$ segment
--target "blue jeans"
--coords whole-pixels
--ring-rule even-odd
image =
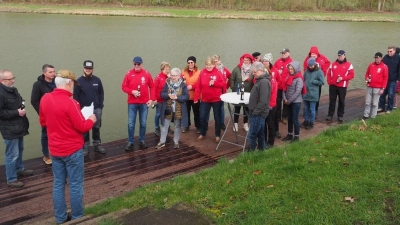
[[[265,139],[265,118],[260,115],[250,115],[250,126],[248,134],[249,146],[249,151],[253,151],[257,148],[255,147],[258,146],[258,150],[263,150],[266,148]]]
[[[24,170],[24,168],[22,158],[24,148],[23,137],[19,137],[21,138],[11,139],[4,139],[4,142],[6,146],[5,153],[5,160],[6,176],[7,182],[13,182],[17,180],[17,172]]]
[[[304,119],[309,122],[314,123],[315,119],[316,111],[316,106],[317,102],[312,101],[308,101],[304,100]]]
[[[159,103],[155,106],[156,110],[154,119],[155,129],[159,129],[160,127],[160,117],[161,103]]]
[[[289,114],[288,121],[288,133],[293,134],[293,126],[294,128],[294,135],[297,136],[300,134],[300,126],[298,118],[299,117],[299,113],[301,106],[301,102],[297,103],[292,103],[289,105],[288,106],[288,116]]]
[[[43,156],[44,156],[48,157],[49,155],[48,144],[48,140],[47,131],[46,127],[42,127],[41,134],[41,143]]]
[[[388,97],[387,106],[386,110],[389,111],[393,110],[394,100],[395,89],[396,85],[396,81],[388,81],[387,87],[386,88],[381,96],[380,95],[379,102],[379,108],[385,110],[386,98],[387,95]]]
[[[128,142],[131,144],[135,143],[134,142],[134,137],[136,118],[137,112],[139,112],[139,119],[140,123],[139,134],[139,141],[144,141],[146,132],[146,125],[148,110],[148,108],[146,104],[128,104]]]
[[[71,214],[71,218],[76,219],[84,216],[84,211],[83,201],[84,189],[84,159],[83,150],[81,149],[69,156],[63,157],[58,157],[52,156],[52,168],[54,180],[53,187],[53,201],[55,217],[57,223],[63,223],[67,218],[67,208],[65,198],[65,187],[67,183],[67,178],[69,185],[70,192]]]
[[[220,133],[221,133],[220,129],[221,121],[221,117],[220,113],[222,101],[217,101],[219,102],[201,102],[200,105],[200,131],[201,129],[200,135],[205,136],[207,132],[208,128],[208,122],[211,108],[213,108],[213,112],[215,123],[215,135],[216,137],[220,137]]]

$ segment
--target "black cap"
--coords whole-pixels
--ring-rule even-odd
[[[196,57],[192,56],[190,56],[187,58],[187,62],[190,60],[194,62],[195,64],[196,62]]]
[[[83,67],[89,69],[93,69],[94,64],[93,61],[89,60],[85,60],[83,63]]]
[[[255,52],[251,55],[255,58],[261,55],[261,53],[259,52]]]
[[[283,50],[279,53],[282,53],[280,54],[289,52],[291,51],[287,48],[283,48],[285,49],[281,49]]]
[[[345,51],[343,50],[339,50],[338,52],[338,56],[345,55]]]
[[[377,52],[377,54],[376,52],[374,58],[379,58],[377,57],[381,58],[383,57],[383,56],[381,52]]]

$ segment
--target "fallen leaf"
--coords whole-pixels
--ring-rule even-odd
[[[252,173],[255,175],[257,175],[261,173],[261,170],[257,170]]]
[[[355,198],[353,197],[345,197],[345,201],[348,202],[353,203],[355,200]]]
[[[226,181],[226,184],[230,184],[231,182],[230,178],[229,180]]]
[[[357,142],[355,142],[354,141],[353,146],[357,146]]]
[[[343,163],[344,166],[347,167],[349,166],[349,163]]]
[[[232,201],[236,198],[234,196],[230,196],[230,200]]]
[[[164,198],[164,202],[167,202],[168,200],[168,198]]]
[[[389,189],[385,189],[386,194],[387,193],[391,193],[392,191]]]
[[[268,185],[267,188],[273,188],[275,186],[271,184],[272,185]]]
[[[311,157],[310,161],[313,162],[317,161],[316,160],[316,158],[315,157]]]
[[[287,153],[286,155],[286,151],[284,151],[284,155],[286,158]]]

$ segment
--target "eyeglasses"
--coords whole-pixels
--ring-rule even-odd
[[[140,66],[142,64],[140,63],[134,63],[134,66]]]
[[[12,77],[12,78],[7,79],[3,79],[1,80],[6,80],[10,81],[11,80],[15,80],[16,77]]]
[[[388,51],[388,53],[392,53],[394,51]]]
[[[171,76],[177,77],[181,75],[177,74],[179,75],[174,75],[172,73]]]
[[[189,62],[186,63],[188,64],[194,64],[194,62],[193,61],[189,61]]]

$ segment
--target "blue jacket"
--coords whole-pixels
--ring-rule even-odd
[[[396,81],[396,80],[400,81],[400,55],[396,54],[393,55],[393,57],[390,57],[388,54],[383,57],[383,63],[387,65],[388,67],[389,76],[388,77],[388,82],[391,81]]]
[[[181,86],[182,90],[182,95],[178,96],[177,102],[181,104],[182,114],[181,123],[181,127],[188,127],[188,115],[187,110],[186,101],[189,100],[189,93],[186,85],[183,81]],[[168,83],[169,79],[167,79],[167,81],[163,88],[162,93],[161,91],[161,96],[164,100],[164,102],[158,104],[161,104],[160,111],[160,119],[161,125],[164,125],[165,115],[164,116],[165,109],[167,105],[167,100],[169,99],[168,92],[169,88]]]
[[[83,108],[85,106],[90,106],[93,101],[94,105],[94,108],[101,108],[101,110],[104,106],[104,93],[103,86],[101,80],[97,76],[93,75],[91,77],[87,78],[84,76],[82,76],[76,80],[79,84],[80,85],[75,85],[73,96],[74,99],[79,102],[81,107]]]

